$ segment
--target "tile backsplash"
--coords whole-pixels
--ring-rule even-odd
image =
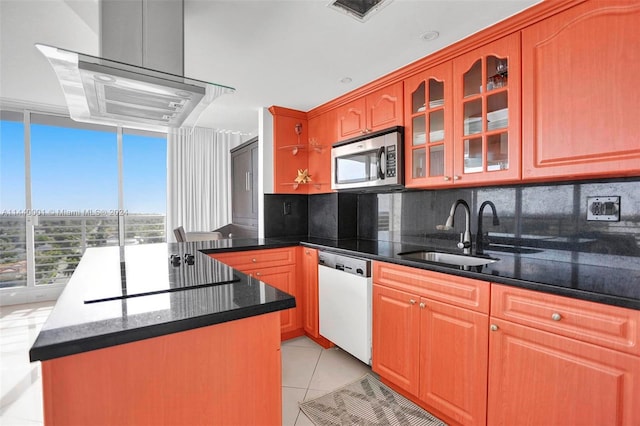
[[[478,209],[484,201],[491,201],[495,204],[500,225],[493,226],[490,207],[484,209],[482,229],[493,242],[595,253],[612,254],[640,257],[640,180],[627,180],[595,183],[576,183],[528,186],[517,186],[424,191],[408,191],[400,193],[378,194],[360,194],[359,203],[359,223],[369,225],[359,228],[359,236],[363,238],[420,244],[426,238],[457,239],[465,224],[465,212],[460,206],[456,211],[454,229],[446,231],[438,230],[437,226],[445,223],[452,205],[458,199],[463,199],[469,204],[471,212],[470,227],[475,239],[478,226]],[[587,198],[593,196],[620,196],[620,222],[599,222],[587,221]],[[378,216],[372,220],[371,214]]]
[[[309,195],[266,195],[265,236],[271,237],[297,235],[334,239],[357,238],[420,244],[429,239],[452,240],[453,248],[465,225],[465,211],[460,207],[456,210],[454,230],[440,230],[436,227],[445,223],[452,205],[458,199],[464,199],[471,207],[470,226],[475,244],[478,222],[478,209],[484,201],[492,201],[496,207],[500,225],[493,226],[490,207],[485,208],[483,216],[483,230],[492,243],[593,253],[611,254],[640,257],[640,178],[630,178],[622,180],[595,182],[563,183],[543,185],[521,185],[494,187],[429,190],[411,190],[389,193],[340,193]],[[587,221],[587,196],[620,196],[620,220],[615,222]],[[282,202],[288,196],[295,201],[297,215],[282,216]],[[292,224],[296,220],[304,223]]]

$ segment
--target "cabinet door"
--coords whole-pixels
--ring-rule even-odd
[[[410,78],[404,81],[405,95],[405,184],[408,187],[433,187],[451,185],[453,172],[453,125],[452,62],[447,62]]]
[[[454,183],[464,185],[482,182],[496,182],[519,181],[521,173],[521,165],[520,110],[521,106],[520,67],[520,34],[516,33],[465,54],[455,59],[453,63],[454,83]]]
[[[638,79],[640,70],[640,1],[607,0],[586,2],[523,30],[522,34],[523,94],[523,179],[568,179],[597,177],[637,175],[640,170],[640,121],[637,115],[639,98]]]
[[[278,289],[294,296],[297,296],[296,285],[296,265],[277,266],[276,267],[248,269],[243,273],[254,277]],[[281,324],[281,333],[291,332],[301,328],[302,319],[300,306],[295,308],[284,310],[280,312]]]
[[[246,225],[257,226],[258,193],[257,189],[258,175],[258,141],[256,140],[247,146],[231,152],[232,186],[232,221],[237,224]]]
[[[403,124],[403,83],[399,82],[367,95],[365,99],[367,113],[366,122],[366,132],[376,131]]]
[[[360,98],[345,105],[337,109],[338,121],[338,139],[345,139],[362,135],[365,131],[366,127],[366,113],[365,100],[364,98]]]
[[[484,425],[486,418],[488,349],[488,315],[482,314],[424,298],[420,302],[421,319],[420,342],[420,385],[419,396],[421,400],[464,425]]]
[[[403,124],[403,83],[399,82],[378,90],[369,94],[364,97],[357,99],[337,109],[338,127],[338,138],[341,140],[360,136],[370,132],[387,128]]]
[[[302,247],[302,272],[303,290],[302,294],[303,308],[303,327],[306,333],[316,338],[320,338],[319,329],[318,302],[318,250],[306,247]]]
[[[640,411],[637,403],[640,390],[640,358],[497,319],[491,318],[492,328],[498,328],[490,333],[490,348],[488,425],[546,425],[550,426],[581,425],[640,425]]]
[[[373,284],[373,304],[372,369],[382,377],[414,395],[418,394],[419,354],[420,346],[419,342],[420,312],[417,305],[419,298],[414,295]]]

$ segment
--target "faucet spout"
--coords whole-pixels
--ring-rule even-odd
[[[454,225],[454,218],[457,207],[461,205],[465,211],[465,231],[461,235],[461,241],[457,244],[458,248],[463,249],[463,254],[470,254],[471,250],[470,216],[470,210],[469,206],[465,200],[459,199],[452,204],[449,215],[444,226],[437,228],[442,229],[453,229]]]
[[[476,254],[483,254],[484,237],[483,232],[483,226],[482,221],[484,209],[487,205],[492,209],[493,222],[492,222],[494,226],[498,226],[500,223],[497,214],[496,208],[493,202],[489,201],[484,201],[481,205],[478,212],[478,222],[476,240]]]

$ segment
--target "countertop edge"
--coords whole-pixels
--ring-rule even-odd
[[[334,252],[373,260],[395,264],[470,278],[493,283],[507,285],[562,296],[636,310],[640,310],[640,300],[605,294],[558,286],[551,284],[504,277],[480,273],[472,271],[466,271],[434,264],[388,257],[355,251],[353,250],[324,245],[312,242],[300,241],[300,245]]]
[[[296,307],[295,297],[291,296],[290,298],[276,301],[266,304],[237,309],[229,311],[179,320],[172,322],[157,324],[128,330],[124,330],[75,340],[56,343],[38,347],[38,338],[29,352],[30,361],[45,361],[57,358],[91,351],[162,336],[170,334],[242,319]]]

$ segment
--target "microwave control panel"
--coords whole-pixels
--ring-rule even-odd
[[[396,145],[390,145],[386,147],[386,177],[390,178],[391,177],[395,177],[397,168],[396,167],[397,162],[396,149]]]

